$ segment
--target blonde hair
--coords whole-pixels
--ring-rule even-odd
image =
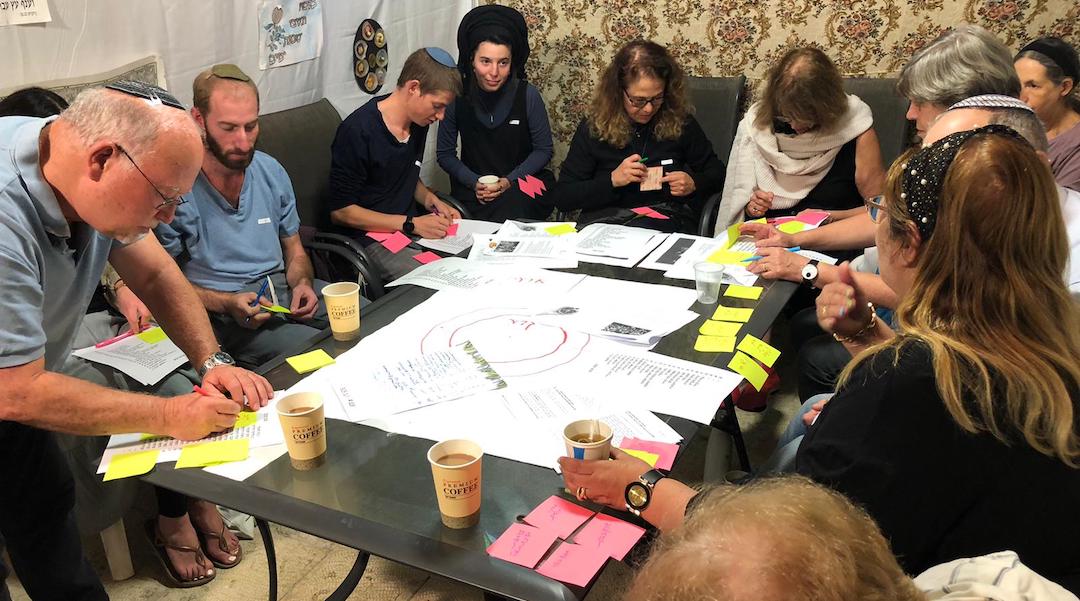
[[[1049,169],[1026,142],[1000,135],[977,134],[962,145],[945,176],[933,234],[919,246],[913,284],[895,310],[901,334],[883,345],[869,349],[852,360],[839,379],[842,387],[857,367],[879,351],[921,341],[931,349],[937,389],[956,425],[970,433],[987,432],[1007,445],[1022,440],[1033,449],[1073,467],[1080,465],[1080,439],[1076,433],[1076,401],[1080,388],[1080,307],[1065,288],[1063,275],[1068,258],[1068,244],[1058,192]],[[904,156],[891,167],[886,188],[887,236],[905,246],[916,229],[900,191]]]
[[[187,111],[104,88],[91,88],[81,92],[68,108],[61,113],[61,119],[71,125],[73,131],[87,147],[104,140],[114,141],[136,156],[144,156],[154,153],[157,139],[187,133],[199,136],[199,130],[193,119]]]
[[[706,492],[682,527],[662,537],[631,585],[625,601],[849,601],[921,601],[926,599],[899,565],[874,520],[840,494],[798,475],[759,480],[743,486],[722,486]]]
[[[653,136],[658,140],[677,140],[682,134],[682,129],[691,109],[687,101],[685,77],[682,69],[662,45],[647,40],[635,40],[623,46],[603,73],[594,95],[588,114],[588,121],[591,134],[600,140],[617,148],[625,147],[630,141],[632,133],[630,120],[624,107],[625,88],[642,77],[656,78],[664,83],[663,101],[653,118],[654,123]]]
[[[754,124],[757,129],[771,131],[776,118],[783,117],[815,125],[820,131],[829,131],[839,123],[847,112],[848,104],[841,75],[827,54],[816,47],[790,49],[769,71]]]

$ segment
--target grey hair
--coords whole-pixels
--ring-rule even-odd
[[[900,73],[897,89],[900,94],[912,101],[947,107],[967,97],[985,94],[1001,94],[1019,98],[1020,83],[1014,67],[1011,52],[1000,41],[984,28],[969,24],[960,24],[947,31],[915,53]]]
[[[1005,125],[1013,129],[1032,145],[1034,149],[1038,151],[1047,152],[1049,146],[1046,131],[1041,121],[1034,112],[1022,109],[999,107],[987,107],[983,109],[990,113],[988,123]]]
[[[1040,52],[1032,50],[1025,50],[1016,55],[1015,60],[1026,58],[1033,60],[1040,64],[1046,71],[1047,78],[1056,86],[1060,86],[1067,77],[1071,81],[1072,77],[1066,75],[1060,65],[1044,54]],[[1073,85],[1068,96],[1065,99],[1071,109],[1080,113],[1080,95],[1077,91],[1079,82],[1073,81]]]
[[[189,112],[103,88],[91,88],[80,93],[66,110],[61,113],[61,119],[70,124],[73,130],[87,147],[104,140],[120,144],[129,152],[139,156],[143,156],[153,153],[157,139],[181,135],[185,130],[198,135],[199,129]]]

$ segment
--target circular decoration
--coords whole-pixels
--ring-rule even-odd
[[[372,19],[364,19],[357,29],[354,37],[353,74],[359,88],[365,93],[374,95],[380,90],[386,79],[389,61],[387,42],[384,30],[378,22]]]

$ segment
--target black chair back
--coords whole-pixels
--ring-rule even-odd
[[[742,74],[736,77],[687,77],[687,84],[692,102],[696,108],[695,117],[711,142],[718,157],[726,164],[728,160],[736,131],[742,112],[745,95],[746,79]]]
[[[914,132],[912,125],[905,117],[908,107],[908,101],[896,92],[896,78],[844,78],[844,86],[846,92],[860,97],[872,110],[875,130],[879,139],[884,165],[887,169],[912,141]]]

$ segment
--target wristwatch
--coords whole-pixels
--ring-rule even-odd
[[[234,359],[228,354],[219,350],[209,356],[197,370],[197,372],[200,378],[204,376],[211,369],[218,366],[225,365],[233,366],[235,363]]]
[[[402,232],[408,235],[414,235],[415,227],[412,216],[406,216],[404,222],[402,226]]]
[[[637,481],[632,482],[626,487],[624,495],[627,509],[635,515],[640,517],[641,513],[647,508],[650,503],[654,487],[660,480],[666,477],[660,470],[653,469],[641,475]]]
[[[802,267],[801,274],[803,283],[812,288],[819,274],[818,265],[819,261],[815,259],[811,259],[807,264]]]

